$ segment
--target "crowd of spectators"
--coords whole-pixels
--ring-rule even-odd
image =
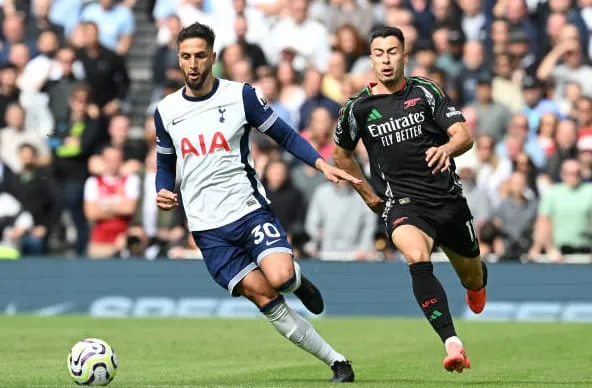
[[[155,102],[183,86],[184,78],[177,65],[176,36],[183,26],[197,21],[211,25],[217,34],[215,76],[253,84],[268,100],[275,111],[329,160],[333,150],[332,132],[342,104],[374,79],[369,61],[368,36],[374,26],[387,25],[403,29],[408,57],[405,74],[429,77],[440,84],[460,108],[475,139],[474,148],[455,160],[474,217],[483,255],[510,260],[546,257],[559,262],[569,254],[592,254],[592,0],[152,0],[148,16],[156,28],[152,58],[152,104],[145,110],[143,137],[132,136],[129,71],[137,64],[129,58],[137,28],[133,10],[141,2],[132,0],[3,0],[0,9],[0,256],[37,255],[66,255],[98,257],[184,258],[196,251],[185,226],[183,211],[161,212],[155,207],[155,134],[152,114]],[[252,155],[274,210],[289,233],[297,256],[331,259],[390,260],[398,256],[384,233],[382,222],[348,186],[326,183],[322,174],[287,155],[269,137],[254,131],[251,139]],[[355,153],[365,172],[370,172],[367,155],[361,143]]]

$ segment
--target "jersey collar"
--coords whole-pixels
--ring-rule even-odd
[[[373,89],[377,84],[377,82],[371,82],[367,84],[367,88],[370,95],[374,95],[373,90]],[[407,86],[407,81],[405,76],[403,79],[403,81],[404,81],[401,88],[398,90],[390,94],[396,94],[401,92],[404,91]]]
[[[186,95],[185,91],[186,87],[183,87],[182,92],[182,94],[183,98],[189,101],[202,101],[206,100],[214,95],[218,88],[219,84],[219,79],[215,78],[213,86],[211,91],[208,93],[202,96],[196,97]]]

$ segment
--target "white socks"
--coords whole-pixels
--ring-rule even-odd
[[[463,346],[463,344],[461,340],[456,336],[453,336],[446,339],[445,344],[445,348],[448,353],[448,348],[449,344],[454,343],[458,345],[462,348]]]
[[[275,328],[292,342],[303,349],[312,354],[330,366],[337,361],[346,361],[345,357],[334,350],[315,330],[311,324],[295,312],[289,307],[281,296],[262,309],[263,313]]]

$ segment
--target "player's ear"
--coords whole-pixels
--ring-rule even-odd
[[[212,63],[215,63],[216,62],[217,54],[216,52],[212,50]]]

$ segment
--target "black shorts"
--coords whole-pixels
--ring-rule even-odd
[[[480,255],[476,232],[473,223],[473,217],[465,199],[460,197],[437,205],[416,203],[406,198],[396,202],[388,211],[386,219],[386,231],[390,240],[393,232],[400,225],[412,225],[420,229],[434,240],[434,247],[443,246],[464,257],[472,258]]]

